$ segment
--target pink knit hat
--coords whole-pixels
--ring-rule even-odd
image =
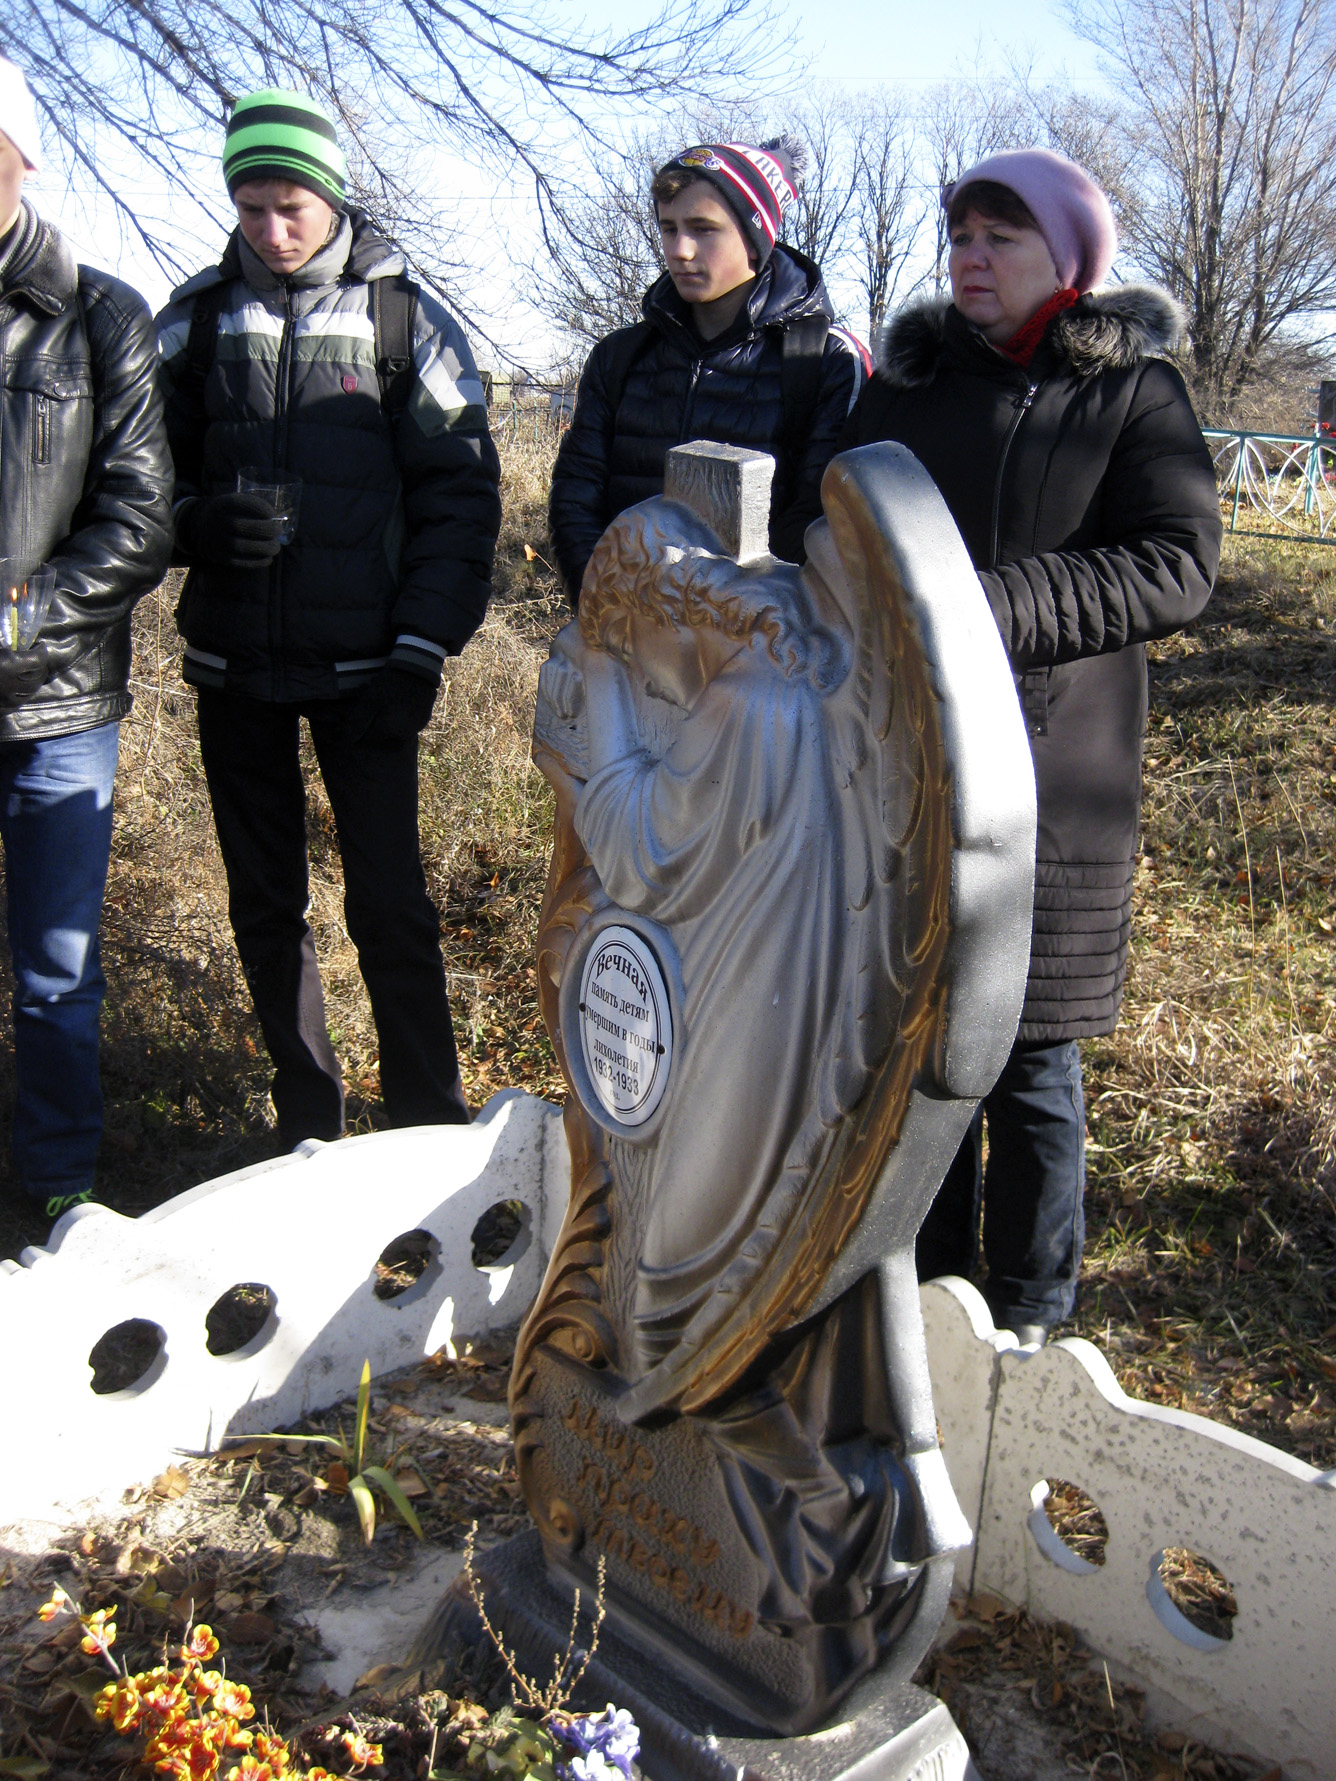
[[[1029,208],[1050,251],[1063,286],[1085,292],[1099,286],[1110,269],[1117,246],[1116,230],[1108,198],[1079,165],[1047,149],[1002,151],[978,163],[942,192],[942,206],[948,209],[954,195],[975,182],[987,181],[1002,185],[1018,195]]]

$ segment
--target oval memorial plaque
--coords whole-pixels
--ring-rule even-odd
[[[646,1122],[660,1104],[667,1085],[672,1058],[672,1022],[667,988],[656,957],[643,936],[624,926],[611,926],[601,931],[586,959],[581,976],[579,1006],[582,1052],[589,1079],[604,1111],[621,1124],[634,1128]]]

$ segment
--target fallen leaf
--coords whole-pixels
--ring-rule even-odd
[[[406,1497],[413,1498],[431,1494],[427,1485],[415,1471],[401,1471],[394,1474],[394,1480]]]
[[[1062,1681],[1055,1677],[1052,1684],[1051,1699],[1051,1703],[1054,1707],[1059,1704],[1063,1698],[1064,1691]]]
[[[970,1598],[968,1604],[969,1612],[981,1620],[992,1621],[1007,1611],[1005,1605],[997,1596],[987,1593],[981,1593]]]
[[[339,1494],[346,1494],[349,1483],[349,1473],[346,1465],[339,1461],[334,1461],[327,1467],[326,1480],[328,1488]]]
[[[1319,1356],[1317,1363],[1321,1372],[1329,1379],[1336,1380],[1336,1359],[1326,1356]]]
[[[180,1498],[189,1491],[190,1483],[189,1475],[179,1467],[173,1465],[153,1479],[152,1494],[158,1498],[168,1500]]]
[[[950,1640],[947,1647],[948,1651],[955,1652],[970,1649],[984,1645],[988,1642],[987,1635],[977,1628],[963,1628]]]
[[[225,1623],[225,1629],[230,1640],[237,1645],[252,1646],[265,1644],[275,1636],[277,1629],[275,1621],[266,1614],[252,1611],[245,1611],[229,1616]]]
[[[399,1673],[399,1667],[393,1664],[381,1664],[373,1667],[357,1678],[354,1686],[357,1690],[379,1686]]]
[[[239,1460],[259,1457],[265,1460],[272,1455],[277,1444],[274,1440],[249,1439],[234,1445],[230,1445],[220,1450],[216,1457],[223,1460]]]

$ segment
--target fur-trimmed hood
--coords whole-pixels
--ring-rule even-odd
[[[1121,285],[1085,295],[1052,322],[1044,343],[1080,377],[1133,368],[1148,359],[1170,357],[1184,335],[1185,319],[1182,308],[1164,289],[1149,285]],[[877,376],[895,388],[912,389],[931,383],[945,348],[949,317],[957,313],[947,297],[924,299],[903,308],[884,328],[879,345]]]

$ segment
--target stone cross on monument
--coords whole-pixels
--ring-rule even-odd
[[[567,1080],[571,1197],[540,1294],[520,1333],[510,1393],[518,1469],[536,1529],[479,1560],[489,1613],[534,1669],[562,1644],[574,1588],[588,1601],[603,1570],[608,1616],[587,1686],[635,1713],[650,1776],[963,1776],[968,1757],[945,1709],[908,1683],[944,1615],[955,1553],[970,1539],[937,1444],[913,1257],[915,1233],[974,1111],[1009,1053],[1021,1004],[1031,924],[1035,817],[1029,753],[1005,656],[967,553],[936,489],[911,454],[894,444],[862,448],[831,463],[802,571],[767,554],[772,459],[701,442],[669,453],[665,494],[615,518],[590,559],[576,619],[557,636],[540,680],[534,755],[557,797],[553,857],[537,942],[541,1008]],[[464,1598],[448,1600],[423,1653],[474,1635]]]

